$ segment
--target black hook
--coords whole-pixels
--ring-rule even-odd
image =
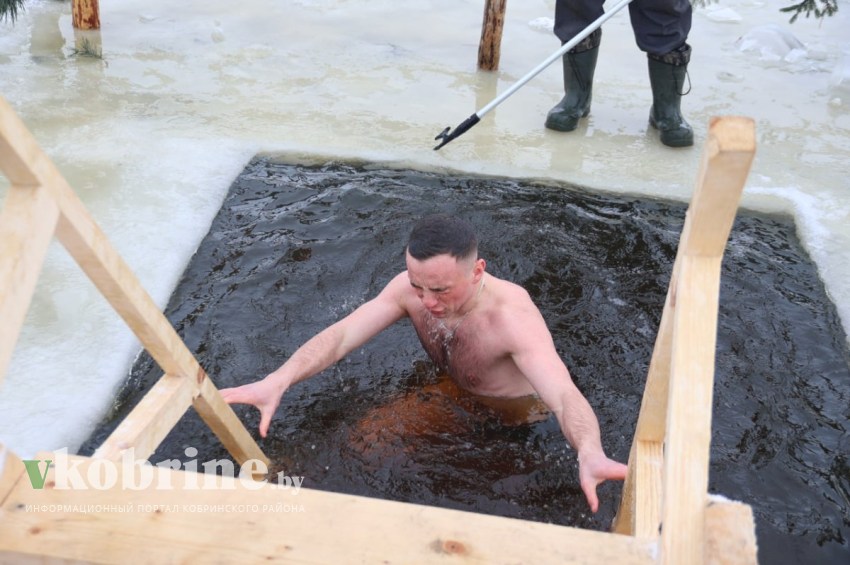
[[[454,131],[450,131],[451,127],[447,127],[433,139],[438,140],[442,139],[442,142],[438,145],[434,147],[434,151],[439,149],[457,137],[463,134],[480,121],[478,114],[474,114],[456,127]]]

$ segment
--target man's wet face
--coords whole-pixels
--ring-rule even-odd
[[[474,290],[474,275],[473,268],[475,263],[474,259],[458,260],[447,254],[440,255],[420,261],[407,254],[406,259],[410,283],[416,292],[423,305],[431,315],[437,318],[446,318],[454,316],[470,297],[470,293]]]

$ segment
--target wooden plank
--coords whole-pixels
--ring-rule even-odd
[[[629,461],[629,469],[619,508],[612,527],[612,532],[624,535],[630,535],[647,539],[657,539],[659,532],[661,505],[663,458],[663,444],[660,442],[636,441],[632,445]]]
[[[3,136],[10,145],[14,142],[13,153],[8,159],[15,174],[21,174],[21,168],[31,173],[22,177],[31,179],[34,184],[41,185],[57,204],[61,214],[56,233],[61,241],[92,280],[141,340],[166,373],[187,376],[187,368],[191,371],[191,356],[169,324],[88,213],[71,188],[52,163],[40,149],[35,139],[4,101],[0,100],[0,114],[2,118]],[[9,177],[14,184],[20,184],[15,178]]]
[[[188,378],[197,378],[197,364],[180,338],[100,229],[62,179],[53,179],[54,193],[60,203],[61,215],[57,231],[58,238],[101,293],[124,320],[165,373]]]
[[[506,7],[506,0],[485,0],[485,4],[478,55],[478,70],[491,71],[499,70],[500,52]]]
[[[665,451],[661,545],[662,563],[698,565],[703,562],[704,540],[704,511],[707,501],[708,469],[711,433],[711,419],[720,271],[721,258],[684,256],[681,263],[674,331],[670,387],[670,396]]]
[[[36,140],[7,105],[1,107],[3,134],[15,135],[6,142],[22,149],[7,159],[14,173],[20,173],[20,167],[27,168],[58,205],[60,215],[56,232],[58,238],[99,290],[132,330],[165,373],[197,381],[200,386],[208,378],[182,340],[97,225],[71,188],[49,159],[39,148]],[[265,460],[265,456],[226,403],[211,401],[217,396],[208,390],[213,386],[207,383],[202,417],[239,462],[249,459]]]
[[[716,500],[720,497],[713,497],[706,509],[705,515],[706,527],[706,565],[758,565],[757,546],[752,508],[748,505],[738,502],[726,500]]]
[[[731,117],[712,119],[693,200],[684,226],[679,248],[671,365],[666,429],[661,543],[661,563],[686,563],[697,565],[704,562],[705,524],[711,432],[711,420],[721,260],[755,151],[755,130],[753,120],[746,118]]]
[[[637,490],[652,491],[653,485],[634,485],[637,479],[634,469],[646,465],[639,458],[636,448],[639,442],[663,442],[667,432],[669,385],[673,337],[673,323],[676,313],[680,257],[687,255],[721,257],[732,226],[740,197],[755,152],[755,131],[753,122],[750,118],[728,117],[712,119],[694,194],[684,225],[652,357],[629,461],[630,470],[624,485],[620,506],[613,530],[619,533],[636,535],[635,494]],[[649,526],[645,531],[650,533],[654,529]]]
[[[635,440],[658,442],[663,442],[666,431],[666,420],[669,392],[669,380],[672,351],[673,329],[673,322],[675,314],[679,262],[677,257],[673,268],[656,340],[649,366],[647,380],[636,427]]]
[[[39,184],[36,174],[30,170],[30,165],[41,151],[26,128],[4,98],[0,95],[0,168],[12,185],[25,186],[35,186]]]
[[[654,485],[636,485],[637,476],[634,470],[649,463],[640,460],[641,454],[637,449],[639,443],[651,443],[662,444],[666,433],[666,423],[669,392],[669,381],[676,296],[676,287],[679,261],[678,256],[675,262],[649,367],[648,374],[629,457],[627,476],[624,483],[619,508],[612,527],[613,532],[626,535],[637,535],[636,524],[635,491],[654,492]],[[651,475],[642,474],[643,479]]]
[[[258,449],[246,449],[246,446],[256,445],[250,435],[229,405],[224,401],[219,392],[209,379],[203,379],[200,384],[199,394],[194,398],[193,405],[198,413],[211,429],[221,431],[216,433],[228,451],[240,465],[251,459],[262,461],[269,467],[271,461]]]
[[[219,393],[210,391],[215,388],[192,354],[119,255],[60,176],[54,183],[55,197],[60,203],[61,214],[57,231],[60,240],[99,290],[124,320],[165,373],[193,380],[206,392],[198,413],[239,463],[251,459],[266,460],[265,456],[226,402],[210,402]]]
[[[665,435],[672,335],[672,322],[675,309],[678,265],[678,256],[683,254],[721,257],[735,218],[737,208],[755,151],[755,133],[753,121],[748,118],[728,117],[712,119],[695,190],[683,229],[650,366],[635,437],[644,441],[663,441]]]
[[[92,457],[119,461],[126,450],[131,449],[135,459],[147,459],[165,438],[192,404],[193,398],[198,393],[199,388],[195,380],[164,374],[106,440],[98,448]]]
[[[697,184],[679,245],[681,252],[690,255],[717,257],[722,256],[734,221],[737,208],[755,153],[755,127],[752,119],[740,117],[712,118],[709,128],[709,134],[698,174]]]
[[[510,563],[651,564],[655,546],[652,542],[614,534],[384,500],[305,489],[294,495],[290,489],[277,489],[267,484],[255,490],[235,482],[233,490],[188,488],[189,480],[197,482],[197,474],[163,469],[173,489],[58,490],[54,484],[40,491],[18,485],[0,513],[0,560],[22,556],[118,563],[134,561],[181,563],[233,562],[370,563]],[[84,460],[77,469],[85,477],[93,460]]]
[[[634,536],[635,532],[635,470],[638,464],[636,452],[638,443],[635,439],[632,444],[628,461],[628,468],[622,491],[618,509],[612,524],[611,531],[616,534]]]
[[[18,483],[23,477],[26,472],[23,462],[1,442],[0,444],[0,508],[3,505]]]
[[[39,185],[23,187],[13,184],[10,188],[0,215],[0,321],[0,384],[5,374],[33,295],[48,247],[52,239],[58,219],[58,209],[45,189]]]
[[[663,444],[659,442],[649,442],[639,441],[637,445],[636,472],[634,536],[649,539],[656,539],[659,534],[659,526],[661,522],[662,481],[663,457]]]

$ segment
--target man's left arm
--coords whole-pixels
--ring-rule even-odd
[[[610,459],[606,456],[602,447],[598,421],[589,403],[575,385],[566,366],[557,353],[550,333],[539,311],[532,303],[521,308],[511,330],[510,347],[513,360],[543,401],[556,416],[562,431],[567,440],[577,451],[581,486],[592,512],[598,511],[597,486],[606,480],[624,480],[627,470],[626,466]]]

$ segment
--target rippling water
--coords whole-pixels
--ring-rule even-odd
[[[166,313],[220,388],[254,381],[277,367],[305,340],[377,293],[404,266],[403,250],[413,220],[429,212],[443,211],[467,217],[477,226],[489,272],[525,286],[540,307],[574,379],[597,413],[608,455],[626,460],[685,209],[680,203],[587,193],[563,186],[332,163],[319,166],[293,166],[258,157],[237,180],[172,297]],[[723,268],[709,489],[754,506],[762,563],[848,563],[850,527],[850,354],[835,311],[788,218],[741,213],[733,229]],[[438,380],[409,323],[402,322],[321,375],[295,386],[286,394],[262,448],[273,459],[275,470],[305,477],[306,487],[421,503],[595,529],[607,529],[615,512],[621,484],[602,485],[600,512],[590,515],[578,484],[575,458],[553,419],[531,425],[508,427],[486,416],[435,405],[433,411],[446,410],[451,429],[398,419],[403,425],[383,427],[378,435],[368,422],[408,403],[426,406],[434,400],[418,391]],[[198,447],[200,462],[227,456],[217,440],[191,409],[150,460],[183,458],[186,446]],[[112,413],[80,450],[90,454],[161,374],[145,354],[138,359]],[[235,407],[253,433],[259,418],[251,407]]]

